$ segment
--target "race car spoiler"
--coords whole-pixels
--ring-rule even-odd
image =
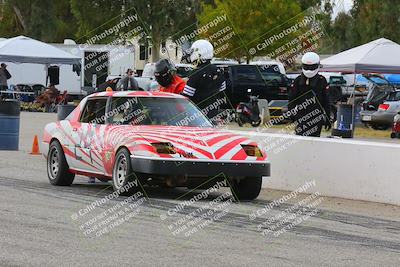
[[[270,163],[266,161],[241,161],[219,160],[195,159],[190,159],[184,158],[180,159],[174,158],[169,158],[147,157],[131,155],[131,161],[133,170],[137,172],[149,174],[170,175],[204,176],[213,176],[221,174],[229,176],[270,176]]]

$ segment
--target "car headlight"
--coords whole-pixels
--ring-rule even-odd
[[[243,144],[241,145],[243,149],[247,155],[248,156],[259,157],[263,157],[263,153],[262,152],[259,148],[258,146],[252,145],[243,145]]]
[[[176,154],[176,152],[174,147],[171,143],[167,142],[155,142],[150,144],[155,148],[157,153],[162,154]]]

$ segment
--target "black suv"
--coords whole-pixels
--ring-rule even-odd
[[[237,65],[216,65],[224,71],[227,87],[226,92],[232,105],[235,106],[240,102],[246,102],[249,100],[248,93],[248,89],[251,89],[251,95],[257,95],[262,99],[267,99],[268,101],[282,99],[288,99],[288,91],[289,81],[286,76],[280,73],[277,65],[259,66],[261,65]]]

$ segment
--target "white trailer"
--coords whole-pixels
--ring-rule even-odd
[[[60,68],[59,85],[55,86],[62,92],[66,90],[70,95],[78,95],[85,94],[84,87],[96,86],[105,80],[107,76],[112,75],[118,76],[123,75],[128,68],[134,68],[135,64],[135,54],[132,46],[112,45],[96,45],[76,44],[68,40],[63,44],[51,44],[56,47],[82,58],[81,73],[79,77],[73,70],[73,66],[69,65],[58,65]],[[38,64],[25,64],[7,63],[10,72],[12,77],[8,82],[9,85],[24,84],[46,84],[47,66]]]

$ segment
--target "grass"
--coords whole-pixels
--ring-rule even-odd
[[[391,133],[391,129],[387,130],[376,130],[369,128],[361,126],[362,127],[356,127],[355,129],[354,136],[360,138],[383,138],[385,139],[390,138]]]
[[[356,138],[371,139],[390,139],[391,131],[391,129],[385,130],[375,130],[371,128],[368,128],[364,126],[356,126],[354,133],[354,137]],[[277,132],[284,129],[289,125],[287,124],[277,124],[279,125],[274,125],[269,129],[271,130],[267,130],[264,132]],[[255,130],[257,129],[252,127],[248,124],[247,123],[244,127],[235,127],[235,125],[237,126],[237,124],[232,123],[231,125],[238,129],[246,130],[248,131]],[[323,128],[322,132],[322,136],[327,136],[331,135],[331,130],[327,131],[326,132]]]

